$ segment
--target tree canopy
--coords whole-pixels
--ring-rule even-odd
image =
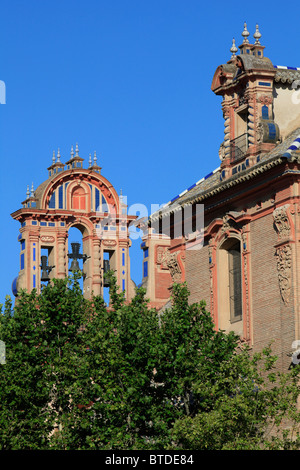
[[[8,297],[0,317],[0,339],[6,344],[6,364],[0,364],[0,449],[50,449],[71,450],[90,449],[111,450],[166,449],[213,450],[240,449],[293,449],[299,447],[298,427],[299,417],[297,406],[299,374],[298,366],[286,373],[277,372],[276,361],[269,346],[259,354],[253,354],[247,346],[242,346],[236,334],[217,331],[204,302],[190,305],[187,286],[175,284],[172,290],[172,306],[160,313],[149,308],[144,289],[140,288],[130,303],[126,302],[116,283],[113,273],[109,273],[110,291],[110,304],[108,308],[101,297],[84,298],[78,282],[79,274],[67,279],[55,279],[43,288],[41,293],[21,291],[14,306]]]

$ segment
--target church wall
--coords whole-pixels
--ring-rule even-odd
[[[296,91],[291,85],[287,85],[283,86],[281,83],[281,86],[275,87],[274,92],[275,97],[274,98],[273,110],[274,114],[274,119],[278,125],[280,130],[280,134],[282,139],[286,138],[291,132],[300,126],[299,103],[299,89]]]
[[[279,285],[276,252],[277,235],[273,225],[273,218],[272,213],[255,220],[251,223],[251,258],[252,284],[252,313],[253,335],[252,339],[254,351],[260,351],[272,341],[272,352],[279,356],[279,366],[286,368],[289,366],[291,360],[288,356],[292,348],[292,343],[295,339],[293,301],[285,305],[281,297]],[[291,299],[294,292],[290,292]]]

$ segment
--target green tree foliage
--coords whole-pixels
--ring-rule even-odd
[[[109,272],[110,290],[110,304],[108,308],[101,297],[94,297],[89,301],[84,299],[78,283],[78,275],[66,280],[55,280],[43,288],[39,296],[36,291],[20,293],[14,308],[8,297],[0,321],[0,339],[6,344],[6,363],[0,365],[0,449],[222,449],[299,448],[297,431],[299,416],[296,405],[298,394],[298,367],[283,375],[275,371],[275,359],[268,348],[259,355],[252,356],[247,348],[239,348],[239,338],[232,333],[228,334],[216,330],[204,303],[189,305],[187,285],[173,285],[172,306],[159,314],[148,306],[144,289],[138,289],[130,304],[125,301],[113,275]],[[287,422],[289,431],[279,435],[282,424]]]

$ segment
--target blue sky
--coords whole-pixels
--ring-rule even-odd
[[[84,0],[0,0],[0,79],[6,84],[6,104],[0,106],[1,206],[1,243],[0,304],[7,294],[11,295],[11,284],[19,269],[19,224],[9,215],[19,208],[26,195],[26,187],[33,182],[35,188],[47,178],[47,167],[51,165],[52,152],[59,148],[64,162],[70,157],[71,145],[78,143],[80,156],[86,159],[86,168],[89,153],[96,151],[103,175],[112,183],[118,192],[122,189],[129,207],[137,203],[144,204],[150,213],[151,204],[163,204],[219,166],[218,150],[224,135],[220,100],[210,89],[213,76],[218,65],[229,60],[232,37],[236,38],[237,45],[242,44],[243,23],[247,22],[251,40],[258,22],[262,35],[261,43],[266,46],[265,54],[276,65],[300,66],[298,31],[293,25],[299,8],[292,1],[285,10],[282,3],[276,0],[271,3],[255,1],[240,3],[228,1],[202,2],[198,0]],[[131,258],[132,279],[138,284],[142,277],[140,239],[132,241]]]

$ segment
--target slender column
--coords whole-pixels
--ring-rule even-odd
[[[224,112],[224,116],[225,120],[224,125],[224,142],[225,154],[225,158],[230,157],[230,114],[228,109],[225,109]]]
[[[67,233],[65,232],[59,232],[57,235],[57,267],[56,274],[57,278],[63,278],[67,276],[67,258],[66,247]]]
[[[29,235],[29,243],[26,249],[27,267],[26,271],[28,291],[30,291],[35,288],[39,291],[40,289],[39,261],[40,257],[39,248],[39,234],[36,232],[31,232]]]
[[[243,227],[241,235],[242,237],[242,244],[241,248],[242,256],[242,263],[243,271],[242,269],[243,284],[243,305],[244,319],[243,317],[244,325],[244,339],[249,342],[251,338],[251,307],[250,278],[250,242],[249,238],[250,234],[250,224],[248,224]]]
[[[216,260],[216,242],[214,238],[211,238],[209,241],[208,251],[209,259],[209,264],[210,286],[210,311],[212,315],[215,325],[218,330],[219,324],[217,304],[218,303],[217,298],[217,292],[216,285],[217,287],[216,278],[216,265],[217,267]]]
[[[92,288],[94,295],[101,295],[101,280],[102,276],[101,263],[101,241],[96,235],[92,240],[92,257],[93,261],[92,266]]]
[[[248,132],[249,146],[254,145],[255,143],[255,131],[254,126],[255,128],[254,117],[254,110],[253,106],[249,106],[248,119]]]

